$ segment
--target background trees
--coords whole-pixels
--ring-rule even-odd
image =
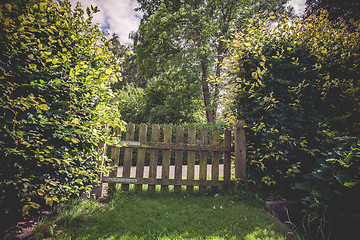
[[[150,82],[160,78],[165,78],[169,81],[179,81],[176,85],[192,85],[201,90],[194,93],[193,99],[203,99],[202,107],[205,111],[207,122],[215,122],[218,107],[219,87],[216,82],[210,80],[218,78],[223,74],[222,62],[227,50],[226,43],[221,39],[226,39],[230,36],[231,28],[241,28],[241,24],[244,19],[252,16],[256,13],[263,13],[267,10],[278,12],[283,11],[286,0],[272,1],[253,1],[249,0],[239,1],[230,0],[226,1],[203,1],[199,0],[183,1],[145,1],[139,0],[140,6],[139,10],[143,11],[144,15],[137,33],[133,35],[134,39],[134,51],[137,58],[139,69],[145,78]],[[177,99],[171,99],[172,95],[168,95],[166,102],[175,102]],[[196,102],[190,105],[196,107],[196,112],[202,109]],[[177,89],[178,95],[184,95],[183,90]]]
[[[0,41],[1,46],[0,53],[0,153],[1,165],[0,169],[1,219],[15,217],[19,213],[26,214],[29,210],[46,205],[52,206],[56,202],[66,201],[71,195],[78,195],[82,190],[90,189],[92,184],[97,181],[100,169],[98,162],[100,157],[96,145],[105,137],[103,127],[105,122],[121,125],[121,121],[112,117],[119,114],[114,106],[113,97],[110,85],[117,81],[114,74],[118,68],[113,62],[112,54],[105,45],[105,37],[98,27],[91,25],[92,13],[98,11],[97,8],[87,9],[85,17],[84,10],[78,5],[72,10],[68,1],[53,2],[46,0],[36,0],[28,1],[19,0],[1,5],[0,26],[1,30]]]

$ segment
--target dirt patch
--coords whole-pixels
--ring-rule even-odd
[[[29,239],[32,234],[37,222],[41,216],[49,215],[51,213],[47,211],[43,211],[45,212],[37,212],[33,214],[26,216],[12,227],[9,229],[4,231],[1,236],[3,240],[22,240]]]

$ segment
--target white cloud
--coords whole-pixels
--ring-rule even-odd
[[[142,14],[141,12],[135,12],[134,9],[139,6],[136,0],[71,0],[72,6],[77,2],[81,2],[84,9],[85,9],[91,5],[99,7],[100,12],[96,13],[93,20],[94,23],[100,23],[101,27],[107,29],[110,33],[110,34],[114,33],[118,35],[119,39],[122,44],[128,44],[132,41],[127,37],[131,31],[136,31],[138,28]]]
[[[288,3],[288,5],[291,5],[294,9],[295,14],[298,15],[302,15],[304,12],[306,6],[305,4],[305,0],[290,0]]]
[[[81,2],[84,9],[85,9],[91,5],[96,6],[100,9],[100,12],[96,13],[93,20],[94,23],[100,23],[101,27],[107,29],[111,34],[116,33],[119,37],[119,39],[122,44],[129,44],[132,42],[128,37],[130,32],[137,30],[142,16],[142,12],[135,12],[134,9],[139,6],[136,0],[70,0],[73,6],[77,2]],[[294,7],[295,15],[303,15],[305,8],[305,0],[290,0],[288,4]]]

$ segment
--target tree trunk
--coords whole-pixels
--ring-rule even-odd
[[[208,71],[206,63],[206,59],[204,55],[200,57],[201,61],[201,68],[202,74],[201,78],[203,95],[207,121],[209,123],[215,123],[216,121],[216,113],[212,108],[211,104],[210,95],[209,84],[207,80],[208,75]]]
[[[221,66],[223,62],[224,58],[224,52],[223,43],[220,39],[217,51],[217,57],[216,70],[215,74],[216,80],[214,86],[214,111],[216,115],[216,113],[218,108],[219,90],[219,86],[218,82],[221,76]]]

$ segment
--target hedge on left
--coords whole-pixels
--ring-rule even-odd
[[[79,4],[73,9],[68,1],[30,0],[16,0],[0,5],[0,80],[0,157],[1,161],[0,174],[0,207],[2,215],[27,214],[30,210],[68,200],[73,195],[77,195],[82,191],[91,188],[91,184],[97,181],[99,172],[105,170],[98,165],[100,156],[96,145],[107,136],[103,128],[105,122],[112,124],[121,124],[115,105],[110,85],[118,81],[115,75],[117,66],[112,64],[112,54],[105,45],[106,37],[97,25],[92,25],[92,15],[99,10],[94,6],[84,12]],[[109,117],[117,116],[115,120]]]

